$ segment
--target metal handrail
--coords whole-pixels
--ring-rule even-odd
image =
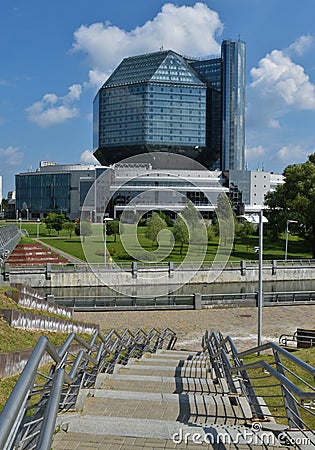
[[[306,408],[302,403],[306,400],[315,401],[315,387],[298,375],[292,370],[286,367],[281,361],[281,356],[283,356],[315,378],[315,368],[275,343],[271,342],[239,352],[230,336],[225,337],[214,331],[210,333],[206,331],[203,341],[203,348],[209,350],[210,358],[214,365],[214,370],[217,377],[225,377],[231,392],[235,392],[231,387],[235,386],[234,381],[235,373],[244,394],[247,398],[253,414],[253,419],[267,420],[269,414],[263,413],[262,407],[247,372],[248,370],[260,368],[278,381],[281,388],[283,405],[285,409],[289,427],[298,428],[302,433],[305,429],[309,431],[315,436],[315,431],[314,433],[300,416],[299,407],[310,414],[314,416],[315,414]],[[269,349],[273,350],[274,362],[268,363],[263,359],[248,363],[244,363],[242,358],[249,355],[258,354]],[[303,390],[286,376],[286,371],[297,380],[305,385],[308,391]],[[266,388],[266,386],[254,386],[257,388]],[[222,364],[224,360],[224,371],[221,370]],[[227,354],[231,354],[231,358],[227,360]]]
[[[101,372],[112,372],[116,363],[126,364],[131,356],[141,357],[144,352],[149,350],[153,352],[165,344],[168,349],[173,348],[176,341],[176,333],[170,329],[158,330],[154,328],[148,332],[140,329],[132,333],[128,328],[119,334],[114,328],[105,337],[96,330],[89,343],[73,333],[69,335],[64,343],[57,351],[46,336],[42,336],[35,347],[0,416],[0,450],[9,450],[13,448],[49,450],[51,445],[57,413],[74,407],[80,387],[94,387],[97,374]],[[36,378],[39,373],[39,367],[45,352],[54,360],[44,384],[36,386]],[[75,341],[81,347],[74,358],[71,348]],[[35,404],[30,403],[33,396],[39,396]]]
[[[101,263],[87,263],[82,261],[77,263],[63,263],[51,266],[51,270],[54,272],[62,272],[72,270],[79,272],[89,272],[97,270],[102,271],[112,271],[124,269],[124,270],[131,271],[131,261],[123,261],[115,262],[110,266],[106,267]],[[315,259],[299,259],[285,260],[282,259],[278,260],[264,260],[263,263],[264,268],[271,268],[274,263],[277,269],[290,268],[296,268],[297,266],[310,268],[315,267]],[[211,269],[216,270],[216,269],[220,270],[224,269],[229,270],[240,270],[241,259],[240,261],[229,261],[225,262],[215,261],[204,262],[200,268],[206,270]],[[138,268],[142,270],[146,268],[159,267],[169,270],[169,262],[147,262],[137,262]],[[194,269],[197,267],[193,263],[175,262],[174,264],[174,268],[179,266],[184,270]],[[245,260],[247,268],[253,268],[258,267],[258,259],[252,260]],[[24,268],[12,267],[11,271],[22,271]],[[29,268],[26,270],[32,270],[41,269],[40,265],[37,269],[36,267]]]

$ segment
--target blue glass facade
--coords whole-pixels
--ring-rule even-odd
[[[222,80],[222,159],[221,164],[222,170],[244,170],[245,150],[245,50],[245,43],[239,40],[237,41],[225,40],[222,44],[222,69],[223,73]]]
[[[147,152],[161,151],[183,154],[200,162],[211,170],[219,168],[222,149],[222,91],[226,92],[222,79],[225,73],[222,58],[203,60],[189,60],[172,51],[162,51],[154,53],[124,59],[98,92],[94,102],[94,119],[93,138],[94,156],[104,165],[113,164],[131,156]],[[228,70],[234,70],[234,66],[230,65]],[[230,110],[229,106],[225,111]]]
[[[70,173],[61,173],[33,174],[24,174],[16,175],[16,208],[20,211],[28,209],[31,214],[38,213],[44,211],[47,213],[51,212],[67,214],[70,210]]]

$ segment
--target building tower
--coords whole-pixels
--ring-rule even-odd
[[[245,72],[246,50],[245,43],[241,41],[224,40],[221,48],[222,70],[222,141],[221,168],[223,171],[234,170],[244,170],[245,154]]]
[[[245,68],[245,44],[240,41],[222,41],[221,57],[200,59],[184,57],[171,50],[125,58],[100,89],[94,101],[94,115],[93,138],[94,155],[102,165],[113,164],[135,155],[142,154],[145,160],[145,153],[161,152],[182,154],[201,163],[210,170],[220,169],[225,170],[243,168],[244,160]]]

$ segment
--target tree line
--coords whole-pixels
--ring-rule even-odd
[[[284,178],[284,183],[278,186],[276,190],[267,194],[265,200],[265,214],[268,219],[268,223],[266,227],[267,233],[272,237],[276,238],[286,230],[288,221],[294,221],[290,223],[290,233],[297,235],[304,240],[306,250],[312,253],[313,258],[315,258],[315,154],[311,154],[306,162],[287,166],[283,172]]]

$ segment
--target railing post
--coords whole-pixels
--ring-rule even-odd
[[[10,277],[10,264],[8,263],[7,262],[4,266],[4,281],[9,281]]]
[[[46,270],[46,280],[51,280],[51,263],[47,263]]]
[[[64,375],[64,368],[58,368],[56,373],[53,386],[50,394],[48,403],[45,410],[44,417],[38,442],[36,448],[43,450],[50,450],[58,411],[62,392]]]
[[[51,302],[54,303],[55,301],[55,296],[52,294],[46,294],[46,298],[47,302]]]
[[[202,297],[200,293],[195,293],[194,296],[194,309],[197,310],[201,310],[202,308]]]
[[[246,262],[247,261],[243,260],[241,262],[241,276],[245,276],[246,272]]]
[[[272,275],[276,275],[277,269],[277,262],[278,261],[274,260],[272,262]]]
[[[293,395],[287,388],[287,387],[281,384],[281,389],[288,422],[290,428],[298,428],[303,429],[304,425],[297,407],[297,403]],[[274,349],[273,351],[277,370],[281,375],[286,376],[284,368],[281,362],[281,358],[278,352]]]
[[[132,278],[137,278],[137,262],[133,261],[132,264],[132,268],[131,266],[132,272]]]
[[[169,278],[173,278],[174,274],[173,271],[174,273],[174,262],[170,261],[168,264]]]

